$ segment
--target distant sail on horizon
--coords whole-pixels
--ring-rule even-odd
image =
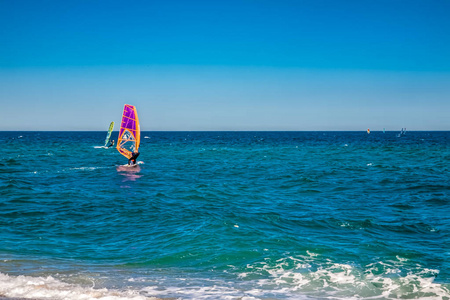
[[[117,150],[124,156],[129,159],[131,158],[133,152],[139,150],[140,140],[140,126],[136,108],[134,106],[126,104],[124,107],[117,145]]]
[[[110,124],[107,134],[105,141],[105,145],[103,146],[107,147],[109,141],[113,130],[114,128],[114,122],[113,120]]]

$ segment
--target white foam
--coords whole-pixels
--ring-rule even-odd
[[[64,169],[62,171],[64,172],[76,170],[79,171],[92,171],[100,169],[106,169],[113,168],[110,166],[100,166],[96,167],[76,167]]]
[[[309,256],[314,257],[318,256],[320,254],[313,253],[308,250],[306,252]]]
[[[80,300],[89,299],[111,300],[128,299],[138,300],[145,299],[156,299],[152,297],[180,299],[244,299],[248,300],[267,299],[393,299],[401,298],[416,299],[445,299],[450,297],[450,292],[446,286],[433,282],[440,270],[425,268],[416,264],[412,265],[407,261],[399,256],[390,261],[381,261],[362,266],[355,265],[351,263],[338,263],[323,255],[307,251],[304,255],[291,255],[275,260],[266,258],[261,261],[249,264],[243,269],[238,266],[228,265],[226,278],[196,278],[194,274],[180,273],[169,276],[159,274],[155,276],[129,277],[120,281],[127,283],[123,290],[117,289],[97,288],[90,276],[83,275],[81,281],[72,278],[70,282],[82,282],[84,286],[77,284],[70,284],[53,277],[10,276],[0,273],[0,295],[10,297]]]
[[[101,289],[88,288],[78,285],[65,283],[50,276],[46,277],[16,276],[10,276],[6,274],[0,273],[0,295],[7,297],[33,298],[59,300],[83,300],[88,299],[111,300],[135,300],[158,299],[154,297],[147,297],[140,295],[138,291],[128,290],[123,291],[117,290],[109,290],[105,288]]]
[[[68,169],[71,170],[77,170],[88,171],[92,171],[100,168],[102,167],[76,167]]]
[[[247,266],[246,271],[241,273],[238,277],[243,280],[251,280],[257,274],[265,278],[255,280],[254,286],[259,286],[263,290],[270,290],[285,297],[294,297],[298,292],[314,297],[340,299],[358,299],[383,298],[387,299],[400,298],[409,298],[422,299],[425,293],[429,299],[440,299],[450,297],[450,291],[444,286],[433,281],[439,271],[418,266],[405,265],[408,261],[397,256],[398,261],[373,263],[363,267],[358,267],[350,264],[336,263],[329,259],[324,259],[316,254],[307,251],[307,255],[279,259],[271,263],[269,259]],[[408,273],[405,277],[405,268]],[[263,274],[269,274],[268,278]]]
[[[404,262],[408,261],[408,259],[404,258],[402,258],[397,255],[396,257],[399,261]]]

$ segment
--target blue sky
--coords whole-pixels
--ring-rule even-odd
[[[110,121],[119,122],[124,103],[136,105],[143,130],[366,130],[398,130],[403,126],[411,130],[450,130],[450,5],[450,1],[320,1],[86,1],[0,1],[0,126],[0,130],[106,130]]]

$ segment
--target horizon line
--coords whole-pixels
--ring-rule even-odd
[[[366,128],[365,130],[141,130],[141,132],[366,132]],[[104,132],[108,130],[0,130],[0,132]],[[450,130],[407,130],[407,132],[446,132],[450,131]],[[385,130],[385,132],[396,132],[400,130]],[[383,132],[382,130],[372,130],[369,132]],[[111,132],[119,132],[119,130],[114,130]]]

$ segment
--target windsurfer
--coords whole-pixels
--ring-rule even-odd
[[[115,142],[113,139],[111,142],[110,140],[110,144],[106,147],[109,148],[111,147],[114,146]]]
[[[132,155],[128,161],[128,165],[136,165],[136,161],[137,157],[141,154],[137,151],[134,151],[132,154]]]

